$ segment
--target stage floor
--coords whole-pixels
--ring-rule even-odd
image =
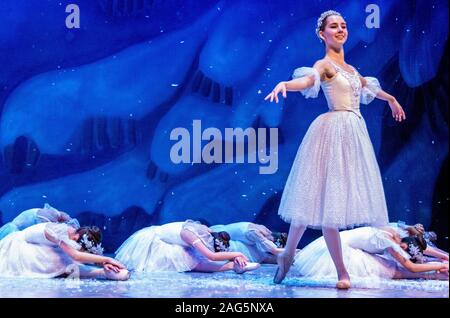
[[[226,298],[230,297],[261,298],[402,298],[449,298],[449,281],[416,280],[402,281],[396,280],[376,282],[368,280],[359,280],[353,281],[354,288],[347,291],[339,291],[334,288],[334,280],[313,281],[291,275],[280,285],[273,284],[272,279],[276,265],[263,265],[260,269],[240,275],[230,272],[209,274],[205,273],[168,273],[134,274],[129,281],[121,282],[98,280],[44,279],[0,278],[0,298],[15,297],[43,297],[47,298],[60,297],[99,297],[108,298],[112,297],[159,298],[208,298],[215,297]]]

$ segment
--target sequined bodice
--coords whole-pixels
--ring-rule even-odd
[[[361,118],[360,107],[360,99],[362,87],[359,76],[356,71],[352,72],[345,70],[334,62],[330,61],[337,71],[336,75],[331,79],[320,83],[327,100],[329,111],[340,111],[344,110],[353,112]]]

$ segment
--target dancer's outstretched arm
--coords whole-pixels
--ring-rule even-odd
[[[79,251],[63,241],[59,240],[55,237],[54,237],[49,233],[45,231],[45,235],[48,240],[56,244],[72,259],[77,262],[85,264],[101,264],[103,265],[110,264],[116,267],[116,271],[127,268],[123,264],[112,258]]]
[[[380,88],[375,97],[381,100],[387,101],[390,107],[392,112],[392,116],[395,120],[400,122],[406,119],[406,115],[402,107],[396,99],[395,97],[389,94]],[[360,75],[360,79],[361,81],[362,87],[367,87],[368,83],[366,79]]]
[[[387,249],[391,255],[404,267],[408,270],[415,273],[433,271],[448,272],[449,267],[448,263],[423,264],[417,264],[412,262],[401,255],[392,248]]]
[[[206,246],[203,243],[195,234],[191,232],[186,230],[182,230],[180,234],[181,238],[190,245],[192,246],[204,256],[212,261],[218,261],[233,260],[236,258],[242,258],[248,262],[248,258],[244,254],[237,252],[213,252]]]
[[[433,247],[429,246],[427,246],[427,248],[423,251],[425,255],[431,256],[445,261],[449,261],[449,254]]]
[[[116,260],[110,257],[106,257],[101,255],[97,255],[89,253],[79,251],[70,246],[64,242],[61,242],[60,245],[61,249],[75,261],[86,264],[110,264],[120,269],[124,269],[126,268],[123,264]]]

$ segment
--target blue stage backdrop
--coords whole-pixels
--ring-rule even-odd
[[[271,0],[1,0],[0,5],[0,209],[2,223],[10,221],[21,211],[48,203],[78,218],[82,224],[95,224],[103,229],[107,251],[111,252],[135,231],[146,226],[179,220],[196,219],[212,224],[245,221],[262,223],[273,229],[287,230],[288,226],[278,218],[277,211],[283,188],[300,142],[313,119],[328,109],[323,94],[317,99],[305,99],[300,93],[292,93],[278,105],[262,100],[278,81],[289,79],[297,66],[310,66],[325,53],[314,32],[317,18],[322,11],[333,9],[342,12],[348,23],[349,39],[345,46],[347,62],[357,67],[362,75],[378,77],[383,88],[397,97],[407,114],[407,121],[399,124],[393,120],[387,103],[377,100],[362,109],[381,169],[390,219],[421,223],[437,231],[442,244],[447,244],[449,195],[448,188],[448,0],[387,1]],[[200,120],[202,130],[212,126],[223,132],[225,128],[278,128],[278,169],[273,174],[260,174],[261,163],[238,162],[209,164],[202,162],[175,164],[169,156],[176,141],[169,139],[173,129],[181,127],[193,134],[194,120]],[[370,28],[366,24],[371,4],[378,5],[380,16],[379,26]],[[79,10],[79,28],[72,9],[74,3]],[[206,142],[198,144],[192,135],[190,148],[204,146]],[[310,231],[304,245],[320,232]],[[190,161],[197,159],[193,149]],[[223,137],[223,145],[231,141]]]

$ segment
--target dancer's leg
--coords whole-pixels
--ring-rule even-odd
[[[277,284],[281,283],[285,277],[289,269],[293,262],[294,257],[296,252],[297,246],[300,240],[306,229],[305,225],[298,226],[291,224],[289,231],[286,245],[284,251],[277,256],[277,261],[278,267],[273,281]]]
[[[233,270],[234,266],[234,262],[226,262],[225,264],[221,262],[205,261],[203,261],[198,264],[193,270],[193,271],[200,272],[205,272],[209,273],[214,272],[220,272],[224,271]]]
[[[324,238],[331,256],[334,264],[336,268],[338,276],[338,282],[336,287],[340,289],[348,289],[350,286],[350,278],[343,261],[342,250],[340,236],[338,229],[334,228],[328,228],[324,227],[322,230]]]

